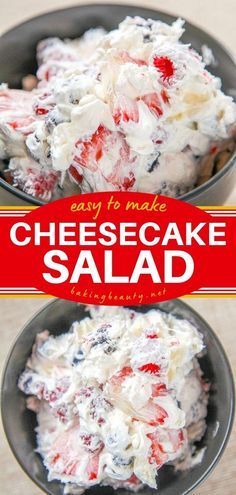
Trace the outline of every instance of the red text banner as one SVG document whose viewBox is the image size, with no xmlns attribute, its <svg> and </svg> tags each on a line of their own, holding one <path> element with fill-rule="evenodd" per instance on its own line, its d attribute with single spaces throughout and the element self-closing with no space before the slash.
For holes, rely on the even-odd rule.
<svg viewBox="0 0 236 495">
<path fill-rule="evenodd" d="M 236 250 L 236 212 L 233 208 L 218 209 L 211 207 L 199 208 L 180 201 L 162 196 L 140 193 L 131 193 L 106 192 L 80 195 L 56 201 L 39 208 L 8 208 L 0 207 L 0 250 L 1 254 L 0 295 L 34 295 L 47 294 L 88 304 L 121 305 L 147 304 L 190 294 L 198 295 L 235 294 L 236 276 L 235 254 Z"/>
</svg>

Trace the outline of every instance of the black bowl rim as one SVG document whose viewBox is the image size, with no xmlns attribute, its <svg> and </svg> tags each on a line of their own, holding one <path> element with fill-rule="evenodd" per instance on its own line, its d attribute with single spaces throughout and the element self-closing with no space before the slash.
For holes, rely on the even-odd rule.
<svg viewBox="0 0 236 495">
<path fill-rule="evenodd" d="M 194 309 L 180 299 L 175 299 L 173 300 L 178 310 L 178 307 L 190 310 L 193 316 L 196 316 L 199 321 L 207 330 L 213 338 L 220 351 L 221 352 L 225 367 L 225 372 L 227 373 L 230 384 L 231 391 L 229 401 L 230 399 L 230 412 L 225 429 L 224 438 L 222 443 L 219 449 L 216 453 L 207 469 L 203 473 L 200 477 L 191 487 L 180 495 L 188 495 L 204 481 L 207 479 L 220 460 L 226 447 L 233 427 L 235 410 L 235 390 L 233 374 L 230 363 L 223 346 L 218 337 L 204 318 Z M 31 318 L 27 321 L 19 332 L 12 345 L 9 351 L 3 370 L 1 384 L 1 399 L 5 398 L 3 392 L 5 379 L 11 357 L 18 340 L 27 330 L 28 325 L 42 312 L 49 309 L 59 301 L 59 297 L 44 305 L 39 311 L 35 312 Z M 48 492 L 45 492 L 45 488 L 41 482 L 37 480 L 27 471 L 21 458 L 17 455 L 13 444 L 8 435 L 8 428 L 5 421 L 4 400 L 1 400 L 1 414 L 3 427 L 6 438 L 12 452 L 19 465 L 31 481 L 46 493 L 52 495 Z M 158 306 L 159 303 L 150 305 L 150 307 Z M 64 300 L 65 303 L 69 301 Z"/>
<path fill-rule="evenodd" d="M 19 27 L 29 23 L 36 18 L 39 19 L 53 13 L 67 11 L 77 8 L 77 9 L 89 7 L 93 8 L 106 7 L 112 6 L 117 7 L 122 7 L 126 6 L 131 8 L 140 7 L 140 5 L 134 4 L 121 4 L 113 2 L 108 4 L 98 3 L 84 4 L 76 5 L 65 8 L 53 9 L 40 15 L 34 16 L 21 23 L 15 25 L 0 36 L 0 42 L 5 35 L 10 33 Z M 236 162 L 236 151 L 226 165 L 205 183 L 176 198 L 185 201 L 197 198 L 200 194 L 205 192 L 208 188 L 213 185 L 221 179 Z M 16 188 L 0 177 L 0 184 L 4 189 L 23 200 L 37 206 L 41 206 L 48 203 L 42 200 L 38 199 Z M 211 34 L 186 19 L 187 24 L 200 32 L 200 33 L 207 34 L 211 39 L 231 60 L 235 66 L 236 70 L 236 59 L 232 51 L 226 47 Z M 149 11 L 168 15 L 174 19 L 178 16 L 168 12 L 143 5 L 144 9 Z"/>
</svg>

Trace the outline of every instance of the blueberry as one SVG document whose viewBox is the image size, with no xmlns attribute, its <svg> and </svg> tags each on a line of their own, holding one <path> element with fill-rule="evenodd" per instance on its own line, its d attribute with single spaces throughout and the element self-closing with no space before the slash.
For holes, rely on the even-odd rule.
<svg viewBox="0 0 236 495">
<path fill-rule="evenodd" d="M 26 394 L 28 394 L 32 391 L 30 391 L 30 386 L 32 382 L 32 377 L 29 377 L 29 378 L 24 381 L 26 382 L 23 382 L 23 389 Z"/>
<path fill-rule="evenodd" d="M 150 42 L 150 34 L 147 34 L 143 35 L 143 42 L 146 43 Z"/>
<path fill-rule="evenodd" d="M 75 366 L 79 363 L 84 360 L 84 355 L 82 350 L 79 350 L 73 359 L 72 364 Z"/>
<path fill-rule="evenodd" d="M 129 458 L 123 458 L 117 455 L 115 456 L 113 456 L 113 461 L 116 466 L 129 466 L 131 465 L 133 461 L 133 457 Z"/>
<path fill-rule="evenodd" d="M 111 354 L 118 348 L 113 344 L 106 346 L 104 350 L 105 353 L 107 354 Z"/>
<path fill-rule="evenodd" d="M 154 161 L 149 165 L 148 170 L 149 173 L 153 172 L 153 171 L 159 164 L 159 160 L 160 152 L 159 152 L 156 157 Z"/>
<path fill-rule="evenodd" d="M 74 95 L 70 95 L 69 98 L 69 102 L 72 104 L 79 104 L 79 99 L 74 97 L 72 96 Z"/>
</svg>

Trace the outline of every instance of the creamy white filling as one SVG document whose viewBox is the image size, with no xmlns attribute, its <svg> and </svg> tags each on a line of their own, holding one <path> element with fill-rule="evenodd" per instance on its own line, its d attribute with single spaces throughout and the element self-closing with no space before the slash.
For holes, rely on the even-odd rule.
<svg viewBox="0 0 236 495">
<path fill-rule="evenodd" d="M 90 316 L 78 322 L 74 322 L 70 331 L 57 337 L 50 336 L 47 331 L 38 335 L 32 354 L 28 360 L 26 369 L 20 377 L 19 386 L 26 394 L 34 397 L 28 400 L 28 407 L 37 413 L 38 420 L 37 435 L 39 452 L 48 471 L 49 480 L 57 479 L 64 483 L 71 483 L 82 489 L 98 483 L 126 486 L 134 490 L 143 483 L 155 488 L 157 471 L 165 462 L 181 462 L 186 455 L 190 460 L 194 436 L 192 425 L 196 425 L 195 430 L 196 440 L 204 433 L 205 418 L 207 411 L 207 395 L 203 387 L 200 369 L 194 357 L 203 349 L 202 336 L 190 322 L 156 310 L 150 310 L 144 314 L 123 308 L 90 307 Z M 189 437 L 186 429 L 189 425 L 192 429 Z"/>
</svg>

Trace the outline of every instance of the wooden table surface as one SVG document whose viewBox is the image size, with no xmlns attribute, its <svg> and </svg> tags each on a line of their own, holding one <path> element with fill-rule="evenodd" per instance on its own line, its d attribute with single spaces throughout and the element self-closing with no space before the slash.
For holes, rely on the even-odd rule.
<svg viewBox="0 0 236 495">
<path fill-rule="evenodd" d="M 235 15 L 236 11 L 235 0 L 177 0 L 132 0 L 128 2 L 152 7 L 169 12 L 187 19 L 205 29 L 216 37 L 232 50 L 236 47 Z M 206 319 L 216 332 L 224 346 L 235 374 L 236 372 L 235 336 L 236 318 L 236 299 L 190 299 L 186 301 L 192 306 Z M 1 340 L 0 353 L 0 366 L 2 366 L 11 345 L 21 327 L 47 300 L 43 299 L 12 299 L 0 299 L 0 336 Z M 236 432 L 235 427 L 230 440 L 222 459 L 209 478 L 195 491 L 193 495 L 236 495 L 236 473 L 235 463 L 236 453 Z M 3 433 L 1 429 L 0 434 L 0 491 L 2 495 L 43 495 L 41 491 L 28 479 L 16 462 L 8 446 Z M 0 32 L 4 31 L 21 21 L 52 9 L 89 2 L 68 0 L 41 0 L 37 2 L 30 0 L 1 0 L 0 11 Z M 227 203 L 232 205 L 236 203 L 236 188 Z M 118 0 L 113 3 L 128 3 L 124 0 Z M 106 0 L 100 0 L 100 3 L 107 3 Z"/>
</svg>

